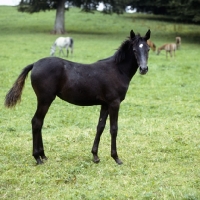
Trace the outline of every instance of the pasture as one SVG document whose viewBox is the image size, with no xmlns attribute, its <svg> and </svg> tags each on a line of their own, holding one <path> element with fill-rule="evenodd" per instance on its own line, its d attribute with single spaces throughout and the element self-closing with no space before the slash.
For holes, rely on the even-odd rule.
<svg viewBox="0 0 200 200">
<path fill-rule="evenodd" d="M 180 50 L 176 51 L 176 57 L 167 59 L 163 50 L 159 56 L 150 50 L 149 55 L 149 71 L 144 77 L 137 73 L 132 80 L 126 98 L 121 105 L 119 115 L 119 127 L 117 140 L 119 157 L 123 160 L 123 165 L 117 165 L 110 156 L 110 145 L 109 120 L 101 138 L 99 149 L 100 164 L 93 164 L 91 150 L 96 131 L 100 106 L 86 107 L 78 107 L 67 103 L 57 98 L 52 104 L 44 122 L 43 131 L 43 140 L 46 154 L 49 159 L 44 165 L 36 166 L 35 161 L 32 156 L 32 145 L 31 122 L 36 106 L 36 97 L 32 89 L 29 77 L 27 78 L 20 105 L 11 110 L 4 108 L 4 97 L 24 67 L 36 61 L 41 58 L 49 56 L 51 46 L 58 36 L 49 34 L 53 27 L 55 12 L 48 12 L 31 15 L 17 12 L 15 7 L 0 7 L 0 42 L 1 46 L 0 59 L 0 149 L 0 172 L 1 176 L 0 183 L 0 199 L 79 199 L 94 200 L 103 199 L 124 200 L 131 199 L 135 200 L 152 199 L 196 200 L 200 199 L 200 133 L 200 68 L 199 55 L 200 41 L 200 26 L 168 22 L 160 16 L 159 20 L 152 15 L 135 14 L 113 15 L 106 16 L 100 13 L 90 14 L 83 13 L 78 9 L 74 8 L 66 14 L 66 28 L 68 32 L 67 36 L 74 37 L 74 56 L 67 59 L 82 63 L 90 63 L 111 56 L 129 34 L 131 29 L 144 35 L 150 27 L 151 31 L 151 39 L 158 47 L 165 43 L 174 42 L 177 35 L 182 37 L 182 45 Z"/>
</svg>

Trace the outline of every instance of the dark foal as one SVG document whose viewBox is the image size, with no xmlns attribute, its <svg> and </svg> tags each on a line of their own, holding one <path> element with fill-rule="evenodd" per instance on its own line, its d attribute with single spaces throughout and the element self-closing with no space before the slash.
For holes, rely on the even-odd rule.
<svg viewBox="0 0 200 200">
<path fill-rule="evenodd" d="M 120 104 L 124 99 L 131 80 L 139 67 L 139 73 L 143 75 L 147 73 L 148 69 L 147 65 L 149 48 L 147 41 L 150 37 L 150 30 L 148 30 L 144 37 L 137 35 L 131 30 L 130 34 L 130 38 L 124 41 L 114 55 L 108 58 L 96 62 L 92 64 L 80 64 L 54 57 L 50 57 L 42 59 L 25 67 L 10 90 L 7 94 L 5 100 L 5 106 L 12 107 L 16 105 L 20 100 L 26 77 L 31 69 L 31 83 L 37 97 L 37 108 L 32 120 L 33 151 L 33 155 L 37 162 L 39 164 L 43 163 L 42 159 L 46 159 L 43 146 L 42 136 L 42 132 L 41 132 L 45 116 L 51 104 L 56 97 L 57 96 L 63 100 L 76 105 L 84 106 L 101 105 L 100 115 L 96 135 L 92 149 L 93 161 L 97 164 L 100 160 L 98 156 L 98 149 L 101 135 L 104 129 L 108 115 L 110 119 L 111 149 L 111 155 L 118 165 L 123 163 L 118 156 L 116 142 L 118 127 L 118 115 Z"/>
</svg>

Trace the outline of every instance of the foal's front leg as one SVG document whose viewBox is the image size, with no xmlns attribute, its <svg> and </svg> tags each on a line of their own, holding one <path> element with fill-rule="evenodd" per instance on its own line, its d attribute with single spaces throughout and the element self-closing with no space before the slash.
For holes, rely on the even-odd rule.
<svg viewBox="0 0 200 200">
<path fill-rule="evenodd" d="M 112 103 L 109 108 L 110 124 L 111 143 L 111 157 L 115 160 L 118 165 L 123 164 L 123 163 L 119 158 L 117 152 L 117 147 L 116 143 L 118 128 L 118 114 L 119 110 L 120 102 L 116 101 Z"/>
<path fill-rule="evenodd" d="M 106 124 L 106 122 L 108 115 L 108 107 L 104 105 L 104 107 L 102 104 L 101 109 L 99 119 L 97 127 L 97 131 L 95 139 L 93 144 L 92 151 L 91 151 L 93 155 L 93 161 L 96 163 L 98 163 L 100 160 L 98 156 L 98 150 L 100 139 L 101 136 Z"/>
</svg>

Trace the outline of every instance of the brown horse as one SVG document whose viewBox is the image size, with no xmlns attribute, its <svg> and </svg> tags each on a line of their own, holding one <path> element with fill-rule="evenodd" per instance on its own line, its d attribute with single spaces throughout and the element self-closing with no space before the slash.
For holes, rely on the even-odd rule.
<svg viewBox="0 0 200 200">
<path fill-rule="evenodd" d="M 27 75 L 31 70 L 31 83 L 37 97 L 37 109 L 32 119 L 33 155 L 38 165 L 39 164 L 43 163 L 42 159 L 47 159 L 44 152 L 42 136 L 42 128 L 44 119 L 50 106 L 56 97 L 57 96 L 61 99 L 75 105 L 84 106 L 100 105 L 101 107 L 97 130 L 92 149 L 93 161 L 97 164 L 100 160 L 98 156 L 98 148 L 101 136 L 105 126 L 108 115 L 110 120 L 111 148 L 111 156 L 118 164 L 122 164 L 122 161 L 118 158 L 116 141 L 118 129 L 118 116 L 120 104 L 125 98 L 130 82 L 139 67 L 140 74 L 145 75 L 148 71 L 148 66 L 147 66 L 149 47 L 146 42 L 150 37 L 150 29 L 144 37 L 137 35 L 131 30 L 130 34 L 130 38 L 124 41 L 114 55 L 105 59 L 96 62 L 91 64 L 82 64 L 73 62 L 59 58 L 53 57 L 44 58 L 36 62 L 25 67 L 6 96 L 5 101 L 5 106 L 10 107 L 15 106 L 20 99 Z"/>
<path fill-rule="evenodd" d="M 172 52 L 174 52 L 174 55 L 175 57 L 176 45 L 175 43 L 167 43 L 169 44 L 165 44 L 158 48 L 157 50 L 157 54 L 158 56 L 161 50 L 165 50 L 166 52 L 166 59 L 168 57 L 168 53 L 170 53 L 171 58 L 172 56 Z"/>
<path fill-rule="evenodd" d="M 157 51 L 156 50 L 156 46 L 151 40 L 147 40 L 147 43 L 149 47 L 150 47 L 153 52 Z"/>
<path fill-rule="evenodd" d="M 176 41 L 177 49 L 180 49 L 181 43 L 181 37 L 176 37 L 175 39 Z"/>
</svg>

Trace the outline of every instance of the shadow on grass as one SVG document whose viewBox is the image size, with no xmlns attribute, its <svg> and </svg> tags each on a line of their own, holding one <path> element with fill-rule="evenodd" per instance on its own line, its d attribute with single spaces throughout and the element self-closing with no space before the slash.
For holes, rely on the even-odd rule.
<svg viewBox="0 0 200 200">
<path fill-rule="evenodd" d="M 11 27 L 1 27 L 1 31 L 0 35 L 11 35 L 16 34 L 14 35 L 27 34 L 44 34 L 57 35 L 53 33 L 53 30 L 50 30 L 49 27 L 39 26 L 35 26 L 31 25 L 29 26 L 21 26 L 23 27 L 18 26 L 10 28 Z M 72 34 L 89 35 L 93 35 L 97 36 L 106 35 L 112 35 L 117 33 L 115 33 L 110 31 L 110 32 L 104 30 L 100 31 L 102 30 L 93 31 L 95 30 L 75 30 L 68 28 L 70 29 L 67 29 L 65 34 L 62 35 L 68 34 Z M 14 34 L 13 32 L 14 29 Z"/>
</svg>

